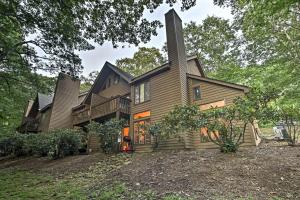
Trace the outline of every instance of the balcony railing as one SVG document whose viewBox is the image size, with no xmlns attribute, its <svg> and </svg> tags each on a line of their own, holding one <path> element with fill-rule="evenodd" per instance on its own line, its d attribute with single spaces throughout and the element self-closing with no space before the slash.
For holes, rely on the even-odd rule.
<svg viewBox="0 0 300 200">
<path fill-rule="evenodd" d="M 89 119 L 93 119 L 101 117 L 114 113 L 118 112 L 128 114 L 130 114 L 130 99 L 120 96 L 118 96 L 113 98 L 97 104 L 92 105 L 90 110 L 90 108 L 89 108 L 79 111 L 73 113 L 73 124 L 79 124 L 91 120 Z"/>
</svg>

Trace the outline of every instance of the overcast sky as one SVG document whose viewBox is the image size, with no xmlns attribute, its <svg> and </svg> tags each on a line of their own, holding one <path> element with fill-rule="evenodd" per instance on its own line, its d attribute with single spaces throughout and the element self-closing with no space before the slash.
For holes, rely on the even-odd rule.
<svg viewBox="0 0 300 200">
<path fill-rule="evenodd" d="M 138 48 L 133 45 L 129 46 L 127 44 L 125 48 L 120 47 L 116 49 L 112 47 L 111 43 L 108 42 L 101 46 L 96 45 L 94 50 L 90 51 L 80 52 L 80 57 L 84 66 L 83 75 L 87 75 L 91 72 L 95 70 L 100 71 L 105 62 L 108 61 L 114 64 L 116 60 L 121 58 L 128 57 L 132 57 L 134 53 Z M 196 6 L 186 11 L 181 12 L 179 3 L 173 7 L 182 19 L 183 23 L 187 23 L 191 21 L 196 21 L 198 24 L 208 16 L 216 16 L 231 20 L 232 16 L 229 8 L 223 8 L 213 5 L 213 0 L 198 0 Z M 158 36 L 152 36 L 151 41 L 146 44 L 140 44 L 140 46 L 155 47 L 161 49 L 164 44 L 166 40 L 165 27 L 161 27 L 163 28 L 158 29 Z M 145 13 L 145 17 L 150 20 L 159 19 L 164 25 L 164 14 L 171 8 L 167 5 L 162 5 L 152 13 Z"/>
</svg>

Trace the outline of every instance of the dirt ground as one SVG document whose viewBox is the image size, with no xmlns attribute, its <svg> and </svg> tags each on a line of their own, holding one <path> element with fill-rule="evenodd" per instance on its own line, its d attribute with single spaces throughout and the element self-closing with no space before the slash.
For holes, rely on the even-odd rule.
<svg viewBox="0 0 300 200">
<path fill-rule="evenodd" d="M 173 152 L 160 152 L 149 154 L 135 156 L 131 165 L 120 169 L 112 173 L 108 178 L 125 181 L 134 190 L 140 189 L 145 190 L 150 189 L 155 191 L 160 195 L 167 193 L 174 193 L 197 199 L 219 199 L 217 198 L 235 199 L 240 197 L 258 199 L 267 199 L 273 197 L 280 197 L 284 199 L 300 199 L 300 147 L 279 146 L 282 143 L 265 143 L 258 147 L 243 148 L 236 154 L 224 154 L 216 150 L 187 151 Z"/>
<path fill-rule="evenodd" d="M 241 198 L 250 199 L 300 199 L 300 147 L 291 147 L 287 146 L 283 143 L 273 142 L 268 143 L 264 143 L 257 147 L 253 147 L 241 148 L 237 154 L 225 154 L 221 153 L 216 149 L 210 150 L 188 151 L 173 151 L 157 152 L 145 154 L 137 154 L 121 156 L 109 156 L 98 153 L 86 155 L 73 156 L 58 160 L 49 160 L 46 158 L 34 158 L 4 159 L 0 160 L 0 169 L 14 167 L 39 173 L 49 174 L 58 177 L 63 178 L 70 175 L 81 173 L 87 171 L 91 173 L 105 173 L 100 179 L 94 179 L 93 187 L 101 187 L 119 182 L 125 183 L 128 190 L 135 191 L 152 191 L 158 198 L 170 193 L 195 199 L 237 199 Z M 124 158 L 127 161 L 121 162 L 119 160 Z M 96 168 L 99 170 L 92 170 Z"/>
</svg>

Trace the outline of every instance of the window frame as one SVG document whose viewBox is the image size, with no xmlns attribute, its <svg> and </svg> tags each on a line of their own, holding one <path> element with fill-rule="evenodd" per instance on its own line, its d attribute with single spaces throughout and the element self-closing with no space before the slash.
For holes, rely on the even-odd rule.
<svg viewBox="0 0 300 200">
<path fill-rule="evenodd" d="M 146 80 L 148 81 L 144 81 L 134 86 L 134 103 L 135 105 L 147 102 L 151 100 L 151 94 L 150 90 L 151 92 L 150 80 Z M 142 96 L 141 94 L 142 88 L 141 90 L 141 85 L 143 85 L 143 93 L 144 93 Z M 138 89 L 138 102 L 137 99 L 137 87 Z M 148 89 L 148 95 L 145 95 L 147 94 L 146 89 L 147 87 Z M 141 101 L 141 96 L 143 97 L 143 101 Z M 148 87 L 145 86 L 147 85 Z M 147 100 L 146 98 L 147 96 Z"/>
<path fill-rule="evenodd" d="M 140 124 L 143 123 L 144 125 L 147 124 L 151 124 L 151 111 L 149 110 L 145 111 L 141 112 L 140 112 L 133 114 L 132 119 L 133 117 L 133 140 L 134 144 L 139 144 L 143 145 L 147 144 L 147 142 L 150 138 L 150 144 L 151 142 L 151 137 L 150 132 L 145 129 L 141 131 L 144 131 L 144 136 L 143 143 L 140 143 L 140 141 L 138 138 L 138 143 L 136 143 L 136 137 L 140 138 L 139 137 L 141 136 L 137 136 L 136 133 L 137 132 L 139 133 L 141 129 L 142 128 L 138 126 L 137 128 L 138 128 L 136 131 L 135 127 L 136 129 L 136 124 Z M 134 119 L 134 115 L 141 113 L 147 112 L 149 111 L 150 113 L 150 115 L 145 117 Z"/>
<path fill-rule="evenodd" d="M 196 101 L 203 99 L 202 98 L 201 92 L 201 88 L 200 85 L 196 85 L 198 86 L 194 86 L 193 89 L 193 100 Z M 196 96 L 196 90 L 199 89 L 199 97 Z"/>
</svg>

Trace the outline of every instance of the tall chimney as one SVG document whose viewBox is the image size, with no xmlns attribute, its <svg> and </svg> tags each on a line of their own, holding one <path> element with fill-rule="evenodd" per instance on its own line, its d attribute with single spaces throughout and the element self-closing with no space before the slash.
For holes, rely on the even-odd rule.
<svg viewBox="0 0 300 200">
<path fill-rule="evenodd" d="M 76 106 L 78 103 L 78 98 L 80 86 L 80 80 L 73 77 L 69 75 L 64 73 L 60 73 L 57 80 L 55 92 L 52 104 L 51 116 L 50 118 L 49 129 L 64 128 L 72 128 L 73 126 L 72 108 Z"/>
<path fill-rule="evenodd" d="M 178 70 L 178 80 L 180 81 L 181 95 L 181 101 L 182 105 L 186 105 L 187 103 L 187 80 L 186 76 L 187 70 L 187 59 L 184 41 L 183 33 L 182 22 L 178 15 L 175 11 L 176 10 L 172 9 L 166 13 L 165 16 L 166 28 L 167 42 L 168 58 L 172 69 L 173 68 L 177 68 Z"/>
</svg>

